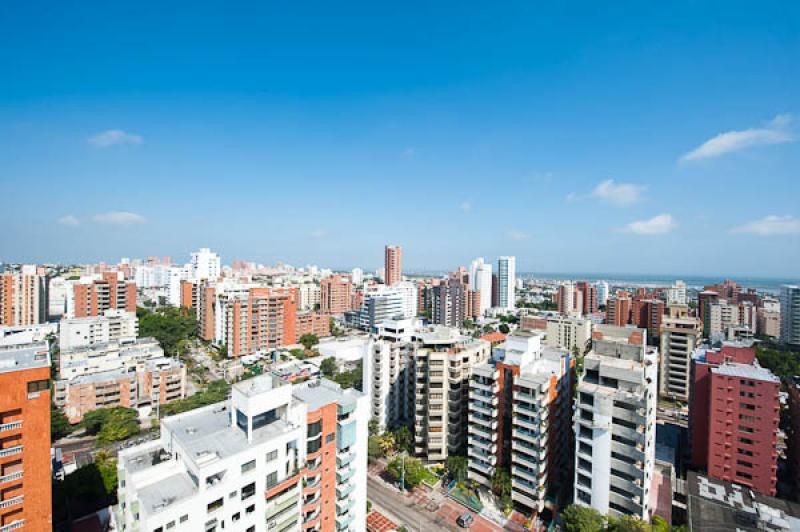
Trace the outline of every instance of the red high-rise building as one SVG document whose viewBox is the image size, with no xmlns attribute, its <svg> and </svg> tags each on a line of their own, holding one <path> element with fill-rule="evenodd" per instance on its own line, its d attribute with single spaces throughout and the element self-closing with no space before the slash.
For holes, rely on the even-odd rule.
<svg viewBox="0 0 800 532">
<path fill-rule="evenodd" d="M 769 371 L 759 366 L 752 347 L 739 344 L 727 344 L 716 350 L 700 351 L 693 361 L 690 401 L 690 430 L 692 461 L 696 467 L 705 468 L 711 477 L 744 485 L 759 493 L 774 496 L 776 492 L 777 472 L 777 441 L 779 417 L 779 379 Z"/>
<path fill-rule="evenodd" d="M 352 286 L 352 282 L 349 276 L 337 275 L 332 275 L 321 280 L 320 285 L 320 309 L 322 313 L 331 314 L 342 314 L 352 309 L 352 301 L 351 296 Z"/>
<path fill-rule="evenodd" d="M 98 316 L 111 309 L 122 310 L 135 313 L 137 297 L 135 281 L 124 281 L 120 272 L 112 271 L 102 273 L 102 278 L 87 284 L 73 284 L 74 308 L 74 317 L 78 318 Z"/>
<path fill-rule="evenodd" d="M 630 322 L 631 310 L 631 299 L 630 294 L 624 291 L 618 291 L 615 297 L 609 298 L 607 305 L 606 323 L 617 326 L 625 326 Z"/>
<path fill-rule="evenodd" d="M 632 302 L 631 323 L 638 327 L 648 329 L 648 338 L 659 338 L 661 325 L 665 311 L 665 304 L 662 300 L 646 296 L 643 298 L 637 296 Z"/>
<path fill-rule="evenodd" d="M 597 292 L 595 286 L 585 281 L 578 281 L 576 284 L 576 292 L 582 293 L 582 313 L 585 315 L 595 313 L 597 312 Z"/>
<path fill-rule="evenodd" d="M 402 248 L 399 246 L 386 245 L 385 250 L 385 263 L 384 280 L 386 285 L 390 286 L 399 282 L 402 280 Z"/>
</svg>

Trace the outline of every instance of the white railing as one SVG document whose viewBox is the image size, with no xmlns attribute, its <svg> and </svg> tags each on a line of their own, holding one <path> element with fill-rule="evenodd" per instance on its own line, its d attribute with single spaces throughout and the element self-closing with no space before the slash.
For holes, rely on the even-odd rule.
<svg viewBox="0 0 800 532">
<path fill-rule="evenodd" d="M 12 456 L 13 455 L 21 453 L 23 449 L 23 445 L 20 445 L 12 447 L 0 450 L 0 457 Z"/>
<path fill-rule="evenodd" d="M 24 497 L 23 495 L 18 495 L 20 496 L 13 497 L 6 500 L 0 501 L 0 509 L 4 509 L 17 504 L 22 504 Z"/>
<path fill-rule="evenodd" d="M 20 479 L 23 475 L 23 471 L 17 471 L 19 472 L 14 472 L 6 475 L 4 476 L 0 476 L 0 484 Z"/>
<path fill-rule="evenodd" d="M 12 430 L 16 430 L 22 427 L 22 420 L 18 420 L 18 421 L 11 422 L 3 424 L 0 424 L 0 432 L 10 431 Z"/>
<path fill-rule="evenodd" d="M 3 526 L 0 526 L 0 532 L 9 532 L 14 530 L 18 530 L 24 527 L 25 519 L 20 519 Z"/>
</svg>

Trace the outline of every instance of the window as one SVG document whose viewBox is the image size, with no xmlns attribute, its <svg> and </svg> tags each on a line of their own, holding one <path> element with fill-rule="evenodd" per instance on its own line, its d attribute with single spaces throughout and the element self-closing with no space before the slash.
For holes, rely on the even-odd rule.
<svg viewBox="0 0 800 532">
<path fill-rule="evenodd" d="M 245 500 L 251 497 L 255 494 L 255 482 L 245 485 L 241 490 L 241 500 Z"/>
<path fill-rule="evenodd" d="M 175 521 L 171 521 L 167 523 L 166 528 L 167 530 L 171 529 L 175 527 Z"/>
<path fill-rule="evenodd" d="M 274 450 L 267 453 L 266 458 L 266 462 L 269 463 L 275 460 L 277 460 L 278 456 L 278 450 Z"/>
<path fill-rule="evenodd" d="M 224 502 L 223 497 L 212 502 L 207 505 L 207 513 L 211 513 L 217 510 L 222 507 Z"/>
<path fill-rule="evenodd" d="M 253 525 L 251 526 L 247 529 L 247 532 L 255 532 L 255 526 Z"/>
<path fill-rule="evenodd" d="M 229 497 L 231 499 L 235 498 L 236 497 L 238 493 L 237 491 L 232 491 L 234 492 L 230 492 Z"/>
<path fill-rule="evenodd" d="M 754 440 L 747 438 L 743 437 L 739 437 L 738 440 L 740 443 L 747 444 L 753 444 L 754 442 Z"/>
<path fill-rule="evenodd" d="M 153 532 L 163 532 L 163 528 L 162 527 L 158 527 L 154 529 Z"/>
<path fill-rule="evenodd" d="M 314 440 L 310 442 L 309 442 L 307 446 L 307 454 L 311 454 L 317 452 L 321 447 L 321 440 Z"/>
<path fill-rule="evenodd" d="M 180 523 L 186 523 L 184 522 L 188 521 L 188 514 L 181 516 L 179 520 Z"/>
<path fill-rule="evenodd" d="M 336 435 L 334 434 L 336 433 L 331 433 L 327 435 L 326 436 L 325 440 L 326 444 L 329 443 L 330 443 L 335 440 Z"/>
<path fill-rule="evenodd" d="M 278 484 L 277 476 L 277 472 L 273 472 L 268 475 L 266 480 L 267 488 L 269 488 L 273 487 Z"/>
<path fill-rule="evenodd" d="M 255 469 L 256 465 L 255 459 L 241 465 L 241 473 L 244 474 L 251 471 Z"/>
<path fill-rule="evenodd" d="M 240 512 L 236 512 L 236 513 L 232 515 L 232 520 L 233 522 L 237 522 L 240 518 Z"/>
<path fill-rule="evenodd" d="M 742 460 L 737 460 L 736 463 L 741 466 L 751 468 L 753 467 L 753 464 L 750 462 Z"/>
<path fill-rule="evenodd" d="M 254 512 L 255 510 L 255 506 L 254 504 L 249 506 L 246 509 L 246 513 L 249 514 Z"/>
<path fill-rule="evenodd" d="M 739 414 L 739 420 L 744 421 L 753 422 L 757 421 L 756 420 L 755 416 L 752 416 L 743 414 Z"/>
<path fill-rule="evenodd" d="M 322 430 L 322 424 L 321 420 L 316 422 L 309 424 L 307 430 L 307 438 L 314 438 L 320 434 Z"/>
<path fill-rule="evenodd" d="M 39 380 L 37 381 L 31 381 L 27 383 L 27 388 L 28 394 L 30 394 L 49 390 L 49 380 Z"/>
</svg>

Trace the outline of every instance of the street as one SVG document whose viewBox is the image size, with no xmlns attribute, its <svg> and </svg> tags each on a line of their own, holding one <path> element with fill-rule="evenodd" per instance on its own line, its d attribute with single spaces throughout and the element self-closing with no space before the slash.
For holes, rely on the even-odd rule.
<svg viewBox="0 0 800 532">
<path fill-rule="evenodd" d="M 444 523 L 433 514 L 426 512 L 419 511 L 413 499 L 401 495 L 398 490 L 389 487 L 381 480 L 368 476 L 368 499 L 372 501 L 375 508 L 400 524 L 405 525 L 408 530 L 418 532 L 436 530 L 459 530 L 455 523 Z"/>
</svg>

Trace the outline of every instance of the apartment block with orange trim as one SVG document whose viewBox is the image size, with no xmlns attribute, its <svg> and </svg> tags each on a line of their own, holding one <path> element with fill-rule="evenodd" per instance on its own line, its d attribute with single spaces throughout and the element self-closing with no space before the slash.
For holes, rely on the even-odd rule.
<svg viewBox="0 0 800 532">
<path fill-rule="evenodd" d="M 0 530 L 19 530 L 46 531 L 52 529 L 52 520 L 50 444 L 50 363 L 48 343 L 38 343 L 17 347 L 0 349 Z"/>
<path fill-rule="evenodd" d="M 500 468 L 508 471 L 512 480 L 512 500 L 515 509 L 528 516 L 538 515 L 547 507 L 554 511 L 555 506 L 565 504 L 571 496 L 574 441 L 572 434 L 572 384 L 574 380 L 574 358 L 567 349 L 543 346 L 544 333 L 520 330 L 508 336 L 505 342 L 494 348 L 492 361 L 473 368 L 469 384 L 468 477 L 491 489 L 492 477 Z"/>
<path fill-rule="evenodd" d="M 47 321 L 48 300 L 47 291 L 48 285 L 46 276 L 38 274 L 36 266 L 32 265 L 25 265 L 17 272 L 7 272 L 0 274 L 0 326 L 23 326 L 40 324 Z"/>
<path fill-rule="evenodd" d="M 334 383 L 323 379 L 292 386 L 270 373 L 234 384 L 228 401 L 162 419 L 160 439 L 120 452 L 118 464 L 118 503 L 112 515 L 117 530 L 201 530 L 255 532 L 301 530 L 327 532 L 364 530 L 366 505 L 367 429 L 369 412 L 366 395 L 354 390 L 343 390 Z"/>
<path fill-rule="evenodd" d="M 320 308 L 321 312 L 331 314 L 342 314 L 352 309 L 352 300 L 351 296 L 352 288 L 352 282 L 349 276 L 337 275 L 332 275 L 325 278 L 320 281 Z"/>
<path fill-rule="evenodd" d="M 71 294 L 68 294 L 67 317 L 72 318 L 79 318 L 102 315 L 106 311 L 111 309 L 122 310 L 135 313 L 137 301 L 137 290 L 135 282 L 126 280 L 121 272 L 112 271 L 102 273 L 100 279 L 73 283 Z"/>
</svg>

